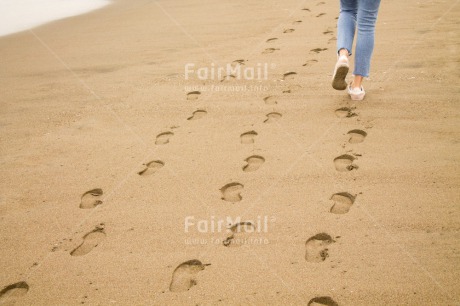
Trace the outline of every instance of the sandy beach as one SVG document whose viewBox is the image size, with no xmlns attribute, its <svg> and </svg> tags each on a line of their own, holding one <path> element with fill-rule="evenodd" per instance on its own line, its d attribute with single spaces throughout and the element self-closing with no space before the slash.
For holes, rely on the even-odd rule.
<svg viewBox="0 0 460 306">
<path fill-rule="evenodd" d="M 364 101 L 351 101 L 344 91 L 333 90 L 330 84 L 336 57 L 338 1 L 224 1 L 204 0 L 174 1 L 118 0 L 100 10 L 50 23 L 27 31 L 0 38 L 1 84 L 0 115 L 1 162 L 0 207 L 0 305 L 19 305 L 460 305 L 460 172 L 459 1 L 435 0 L 382 1 L 376 31 L 376 43 L 370 79 L 364 82 L 367 94 Z M 255 77 L 239 79 L 234 75 L 211 78 L 212 69 L 229 65 Z"/>
</svg>

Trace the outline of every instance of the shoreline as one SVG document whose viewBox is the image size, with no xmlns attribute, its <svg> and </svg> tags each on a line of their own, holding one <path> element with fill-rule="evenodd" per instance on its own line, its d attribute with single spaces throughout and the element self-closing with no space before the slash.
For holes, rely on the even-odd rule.
<svg viewBox="0 0 460 306">
<path fill-rule="evenodd" d="M 28 3 L 18 3 L 15 1 L 14 5 L 5 3 L 1 4 L 6 7 L 1 10 L 4 16 L 0 16 L 1 21 L 0 26 L 0 39 L 9 36 L 37 28 L 41 26 L 68 18 L 86 14 L 99 10 L 113 3 L 109 0 L 99 0 L 99 4 L 92 1 L 87 1 L 85 4 L 80 1 L 74 3 L 70 2 L 65 2 L 61 0 L 45 0 L 49 3 L 43 3 L 43 1 L 39 4 L 30 2 Z M 29 13 L 34 10 L 33 16 Z M 14 15 L 14 19 L 10 17 Z M 30 6 L 35 5 L 35 7 Z"/>
</svg>

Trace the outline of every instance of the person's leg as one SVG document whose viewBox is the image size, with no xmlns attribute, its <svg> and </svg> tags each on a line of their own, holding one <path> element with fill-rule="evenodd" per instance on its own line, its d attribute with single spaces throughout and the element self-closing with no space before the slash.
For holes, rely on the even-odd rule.
<svg viewBox="0 0 460 306">
<path fill-rule="evenodd" d="M 359 0 L 357 19 L 357 23 L 358 31 L 355 56 L 355 64 L 354 73 L 355 77 L 352 84 L 353 88 L 361 89 L 363 78 L 369 76 L 370 66 L 371 59 L 374 47 L 374 41 L 375 25 L 377 18 L 380 2 L 380 0 Z"/>
<path fill-rule="evenodd" d="M 352 54 L 352 47 L 355 34 L 356 25 L 358 9 L 358 0 L 340 0 L 340 12 L 338 21 L 337 26 L 337 51 L 339 55 L 344 55 L 348 56 Z"/>
<path fill-rule="evenodd" d="M 332 87 L 337 90 L 343 90 L 347 88 L 346 77 L 349 71 L 348 56 L 351 55 L 356 26 L 356 22 L 358 6 L 357 0 L 340 0 L 340 13 L 337 26 L 338 30 L 337 39 L 337 50 L 338 58 L 335 67 L 332 82 Z"/>
</svg>

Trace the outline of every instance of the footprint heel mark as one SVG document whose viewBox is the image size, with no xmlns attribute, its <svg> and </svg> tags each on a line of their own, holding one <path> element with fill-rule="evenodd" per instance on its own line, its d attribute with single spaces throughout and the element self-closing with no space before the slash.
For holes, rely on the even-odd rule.
<svg viewBox="0 0 460 306">
<path fill-rule="evenodd" d="M 338 39 L 334 36 L 332 37 L 328 40 L 328 44 L 332 43 L 332 42 L 337 40 Z"/>
<path fill-rule="evenodd" d="M 257 132 L 253 131 L 249 131 L 240 135 L 240 139 L 242 144 L 250 144 L 254 143 L 255 139 L 256 136 L 258 135 Z"/>
<path fill-rule="evenodd" d="M 199 91 L 193 91 L 188 93 L 187 94 L 187 100 L 197 100 L 201 94 L 201 92 Z"/>
<path fill-rule="evenodd" d="M 343 107 L 336 110 L 335 111 L 336 116 L 340 118 L 348 118 L 353 117 L 358 115 L 353 111 L 354 109 L 347 107 Z"/>
<path fill-rule="evenodd" d="M 331 196 L 330 200 L 332 200 L 334 204 L 332 206 L 330 210 L 331 213 L 338 214 L 344 214 L 348 213 L 354 203 L 356 196 L 349 194 L 351 193 L 345 192 L 341 192 L 335 194 Z"/>
<path fill-rule="evenodd" d="M 98 188 L 87 191 L 81 197 L 80 208 L 83 209 L 91 209 L 103 203 L 101 199 L 103 194 L 103 190 L 99 188 Z"/>
<path fill-rule="evenodd" d="M 0 292 L 0 304 L 3 305 L 12 305 L 14 304 L 23 296 L 29 291 L 29 286 L 26 282 L 22 281 L 7 286 L 3 288 Z"/>
<path fill-rule="evenodd" d="M 316 53 L 318 53 L 328 50 L 327 48 L 313 48 L 315 49 L 311 49 L 310 51 Z"/>
<path fill-rule="evenodd" d="M 264 54 L 269 54 L 273 53 L 278 50 L 281 50 L 278 48 L 267 48 L 261 53 Z"/>
<path fill-rule="evenodd" d="M 347 154 L 344 154 L 334 159 L 334 164 L 337 171 L 342 172 L 350 171 L 354 169 L 358 169 L 358 166 L 352 163 L 355 159 L 356 158 L 352 156 Z"/>
<path fill-rule="evenodd" d="M 327 306 L 339 306 L 338 303 L 328 296 L 322 296 L 320 297 L 316 297 L 312 299 L 308 302 L 308 306 L 318 306 L 322 305 Z"/>
<path fill-rule="evenodd" d="M 310 12 L 312 11 L 308 8 L 302 8 L 301 10 Z"/>
<path fill-rule="evenodd" d="M 363 142 L 367 135 L 367 134 L 365 131 L 357 129 L 353 129 L 355 130 L 351 130 L 346 134 L 350 135 L 349 142 L 350 143 L 361 143 Z"/>
<path fill-rule="evenodd" d="M 263 99 L 265 103 L 265 104 L 269 105 L 273 105 L 277 104 L 277 100 L 276 97 L 272 96 L 268 96 Z"/>
<path fill-rule="evenodd" d="M 291 33 L 295 31 L 295 29 L 289 28 L 291 29 L 286 29 L 282 32 L 286 34 L 287 33 Z"/>
<path fill-rule="evenodd" d="M 87 254 L 92 251 L 95 247 L 97 247 L 100 242 L 107 236 L 102 228 L 96 228 L 96 229 L 86 234 L 83 238 L 83 242 L 69 254 L 72 256 L 82 256 Z"/>
<path fill-rule="evenodd" d="M 245 160 L 247 163 L 248 164 L 244 166 L 243 169 L 244 172 L 252 172 L 257 170 L 262 166 L 265 161 L 264 157 L 258 155 L 254 155 L 245 159 Z"/>
<path fill-rule="evenodd" d="M 236 59 L 238 60 L 234 60 L 231 64 L 231 67 L 234 68 L 238 67 L 239 66 L 245 65 L 246 60 L 242 59 Z"/>
<path fill-rule="evenodd" d="M 194 286 L 197 285 L 196 277 L 199 272 L 205 269 L 205 267 L 211 264 L 202 264 L 201 261 L 194 259 L 195 260 L 190 260 L 180 264 L 174 271 L 172 275 L 172 279 L 169 288 L 170 292 L 182 292 L 187 291 Z"/>
<path fill-rule="evenodd" d="M 159 134 L 158 134 L 156 138 L 155 144 L 157 145 L 161 145 L 168 144 L 170 139 L 174 134 L 175 133 L 169 132 L 164 132 Z"/>
<path fill-rule="evenodd" d="M 255 226 L 250 222 L 242 222 L 235 224 L 231 227 L 230 226 L 231 235 L 228 237 L 223 241 L 223 245 L 227 247 L 235 247 L 243 245 L 245 243 L 246 239 L 245 239 L 247 235 L 255 232 Z"/>
<path fill-rule="evenodd" d="M 271 123 L 275 122 L 281 118 L 282 116 L 282 114 L 277 112 L 272 112 L 266 115 L 267 119 L 263 122 L 266 123 Z"/>
<path fill-rule="evenodd" d="M 232 74 L 229 74 L 223 77 L 222 78 L 220 81 L 221 82 L 235 80 L 236 78 L 236 76 Z"/>
<path fill-rule="evenodd" d="M 283 80 L 293 80 L 297 74 L 296 72 L 288 72 L 284 74 L 283 75 Z"/>
<path fill-rule="evenodd" d="M 239 65 L 245 65 L 245 61 L 247 60 L 241 59 L 236 59 L 238 60 L 234 60 L 232 63 L 232 64 Z"/>
<path fill-rule="evenodd" d="M 302 87 L 301 85 L 297 84 L 292 84 L 288 85 L 285 89 L 283 89 L 282 93 L 284 94 L 288 94 L 289 92 L 289 94 L 297 91 L 301 89 Z"/>
<path fill-rule="evenodd" d="M 207 111 L 203 110 L 198 110 L 194 111 L 191 117 L 187 118 L 187 120 L 191 121 L 200 119 L 207 115 Z"/>
<path fill-rule="evenodd" d="M 163 161 L 159 160 L 153 160 L 155 161 L 151 161 L 146 164 L 145 165 L 145 169 L 137 173 L 141 176 L 145 176 L 153 174 L 163 167 L 165 164 Z"/>
<path fill-rule="evenodd" d="M 324 15 L 326 15 L 326 13 L 321 13 L 319 14 L 315 17 L 320 17 Z"/>
<path fill-rule="evenodd" d="M 314 63 L 316 63 L 319 61 L 315 59 L 311 59 L 313 60 L 308 60 L 307 62 L 302 65 L 302 66 L 306 67 L 304 66 L 308 66 Z"/>
<path fill-rule="evenodd" d="M 277 38 L 270 38 L 266 40 L 266 43 L 271 43 L 276 41 L 277 40 L 279 39 Z"/>
<path fill-rule="evenodd" d="M 309 238 L 306 242 L 306 249 L 305 260 L 308 262 L 312 262 L 316 263 L 325 261 L 328 256 L 328 247 L 331 243 L 335 242 L 329 234 L 325 233 L 319 233 Z"/>
<path fill-rule="evenodd" d="M 220 190 L 222 194 L 222 200 L 233 203 L 241 201 L 242 199 L 241 193 L 245 186 L 237 182 L 232 182 L 222 187 Z"/>
<path fill-rule="evenodd" d="M 302 20 L 296 20 L 291 23 L 294 25 L 302 23 Z"/>
</svg>

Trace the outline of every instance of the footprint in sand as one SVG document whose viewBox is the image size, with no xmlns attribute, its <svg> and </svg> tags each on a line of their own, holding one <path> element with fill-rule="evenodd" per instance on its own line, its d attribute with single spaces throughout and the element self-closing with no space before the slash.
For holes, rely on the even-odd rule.
<svg viewBox="0 0 460 306">
<path fill-rule="evenodd" d="M 238 202 L 242 200 L 242 198 L 241 194 L 240 194 L 244 187 L 243 185 L 237 182 L 233 182 L 226 185 L 221 188 L 220 190 L 222 194 L 222 200 L 235 203 L 236 202 Z"/>
<path fill-rule="evenodd" d="M 301 10 L 310 12 L 312 11 L 308 8 L 302 8 Z"/>
<path fill-rule="evenodd" d="M 269 54 L 273 53 L 278 50 L 281 50 L 278 48 L 267 48 L 261 53 L 264 54 Z"/>
<path fill-rule="evenodd" d="M 354 203 L 356 196 L 354 196 L 346 192 L 340 192 L 342 193 L 337 193 L 333 195 L 330 199 L 332 200 L 334 204 L 332 206 L 330 210 L 331 213 L 338 214 L 344 214 L 348 212 Z"/>
<path fill-rule="evenodd" d="M 190 121 L 194 120 L 197 120 L 202 118 L 207 115 L 207 111 L 203 110 L 198 110 L 194 111 L 191 117 L 190 117 L 186 119 Z"/>
<path fill-rule="evenodd" d="M 272 96 L 268 96 L 263 99 L 265 103 L 265 104 L 269 105 L 273 105 L 277 104 L 277 100 L 276 97 Z"/>
<path fill-rule="evenodd" d="M 96 228 L 96 229 L 86 234 L 83 238 L 83 243 L 81 244 L 70 253 L 71 256 L 82 256 L 87 254 L 95 248 L 106 236 L 105 231 L 101 228 Z"/>
<path fill-rule="evenodd" d="M 296 20 L 291 23 L 294 25 L 302 23 L 302 20 Z"/>
<path fill-rule="evenodd" d="M 172 276 L 172 280 L 168 289 L 172 292 L 179 292 L 188 291 L 189 289 L 197 284 L 196 277 L 199 272 L 205 269 L 205 267 L 211 264 L 202 264 L 201 261 L 194 259 L 195 260 L 190 260 L 183 263 L 178 266 L 174 271 Z"/>
<path fill-rule="evenodd" d="M 3 305 L 12 305 L 16 303 L 19 299 L 27 293 L 29 289 L 29 285 L 25 282 L 21 281 L 7 286 L 3 288 L 0 292 L 0 304 Z"/>
<path fill-rule="evenodd" d="M 283 75 L 283 80 L 293 80 L 297 74 L 296 72 L 288 72 L 284 74 Z"/>
<path fill-rule="evenodd" d="M 333 34 L 333 32 L 329 27 L 327 30 L 323 32 L 324 35 Z"/>
<path fill-rule="evenodd" d="M 353 112 L 353 109 L 348 107 L 343 107 L 336 110 L 335 111 L 336 116 L 340 118 L 348 118 L 352 117 L 357 116 L 357 114 Z"/>
<path fill-rule="evenodd" d="M 235 80 L 236 78 L 236 76 L 232 74 L 230 74 L 225 76 L 219 81 L 221 82 Z"/>
<path fill-rule="evenodd" d="M 271 43 L 276 41 L 277 40 L 279 39 L 277 38 L 270 38 L 266 40 L 267 43 Z"/>
<path fill-rule="evenodd" d="M 327 13 L 321 13 L 316 16 L 316 17 L 320 17 L 326 14 Z"/>
<path fill-rule="evenodd" d="M 285 33 L 291 33 L 295 31 L 295 29 L 294 29 L 290 28 L 292 29 L 286 29 L 282 32 Z"/>
<path fill-rule="evenodd" d="M 363 142 L 367 135 L 368 134 L 364 131 L 357 129 L 355 129 L 350 131 L 346 134 L 350 135 L 349 142 L 350 143 L 359 143 Z"/>
<path fill-rule="evenodd" d="M 296 84 L 292 84 L 294 85 L 290 85 L 281 92 L 286 93 L 291 93 L 296 92 L 304 87 L 300 86 L 302 85 Z"/>
<path fill-rule="evenodd" d="M 354 169 L 358 169 L 358 166 L 353 164 L 353 162 L 355 159 L 356 158 L 352 156 L 347 154 L 344 154 L 334 159 L 334 164 L 337 171 L 342 172 L 350 171 Z"/>
<path fill-rule="evenodd" d="M 255 139 L 256 136 L 258 135 L 257 132 L 253 131 L 249 131 L 240 135 L 240 139 L 242 144 L 250 144 L 254 143 Z"/>
<path fill-rule="evenodd" d="M 328 50 L 327 48 L 313 48 L 315 49 L 311 49 L 310 51 L 316 53 L 318 53 Z"/>
<path fill-rule="evenodd" d="M 319 61 L 315 59 L 311 59 L 313 60 L 308 60 L 307 62 L 302 65 L 303 66 L 308 66 L 314 63 L 316 63 Z"/>
<path fill-rule="evenodd" d="M 315 5 L 317 6 L 323 5 L 326 3 L 324 2 L 320 2 Z"/>
<path fill-rule="evenodd" d="M 337 38 L 336 37 L 332 37 L 328 40 L 328 44 L 332 43 L 332 42 L 337 40 Z"/>
<path fill-rule="evenodd" d="M 236 60 L 235 60 L 231 63 L 239 64 L 240 65 L 244 65 L 245 64 L 245 60 L 243 59 L 238 59 Z"/>
<path fill-rule="evenodd" d="M 237 247 L 243 245 L 247 239 L 246 239 L 248 235 L 255 232 L 255 226 L 250 222 L 242 222 L 235 224 L 231 227 L 230 226 L 231 233 L 232 234 L 223 241 L 223 245 L 227 247 Z"/>
<path fill-rule="evenodd" d="M 283 115 L 277 112 L 272 112 L 266 115 L 267 119 L 263 122 L 266 123 L 272 123 L 278 121 L 282 116 Z"/>
<path fill-rule="evenodd" d="M 252 172 L 257 170 L 262 166 L 265 161 L 265 159 L 261 156 L 257 155 L 253 155 L 245 159 L 245 160 L 247 163 L 248 164 L 244 166 L 243 169 L 244 172 Z"/>
<path fill-rule="evenodd" d="M 137 173 L 141 176 L 145 176 L 153 174 L 163 167 L 166 164 L 162 161 L 158 160 L 153 160 L 155 161 L 151 161 L 146 164 L 145 165 L 145 169 Z"/>
<path fill-rule="evenodd" d="M 156 138 L 155 144 L 157 145 L 161 145 L 168 144 L 170 139 L 174 134 L 171 132 L 165 132 L 158 134 Z"/>
<path fill-rule="evenodd" d="M 306 251 L 305 258 L 307 262 L 320 262 L 324 261 L 328 256 L 328 247 L 331 243 L 335 242 L 329 234 L 323 233 L 319 233 L 314 236 L 310 237 L 306 242 Z"/>
<path fill-rule="evenodd" d="M 316 297 L 312 299 L 308 302 L 308 306 L 318 306 L 322 305 L 327 306 L 339 306 L 337 302 L 336 302 L 331 298 L 327 296 L 323 296 L 321 297 Z"/>
<path fill-rule="evenodd" d="M 103 193 L 102 189 L 97 188 L 88 191 L 83 194 L 81 198 L 80 208 L 83 209 L 91 209 L 103 203 L 101 199 L 103 194 Z"/>
<path fill-rule="evenodd" d="M 238 60 L 234 60 L 231 64 L 232 68 L 236 68 L 236 67 L 241 65 L 245 65 L 245 60 L 243 59 L 236 59 Z"/>
<path fill-rule="evenodd" d="M 199 91 L 193 91 L 188 93 L 187 94 L 187 100 L 197 100 L 201 94 L 201 92 Z"/>
</svg>

